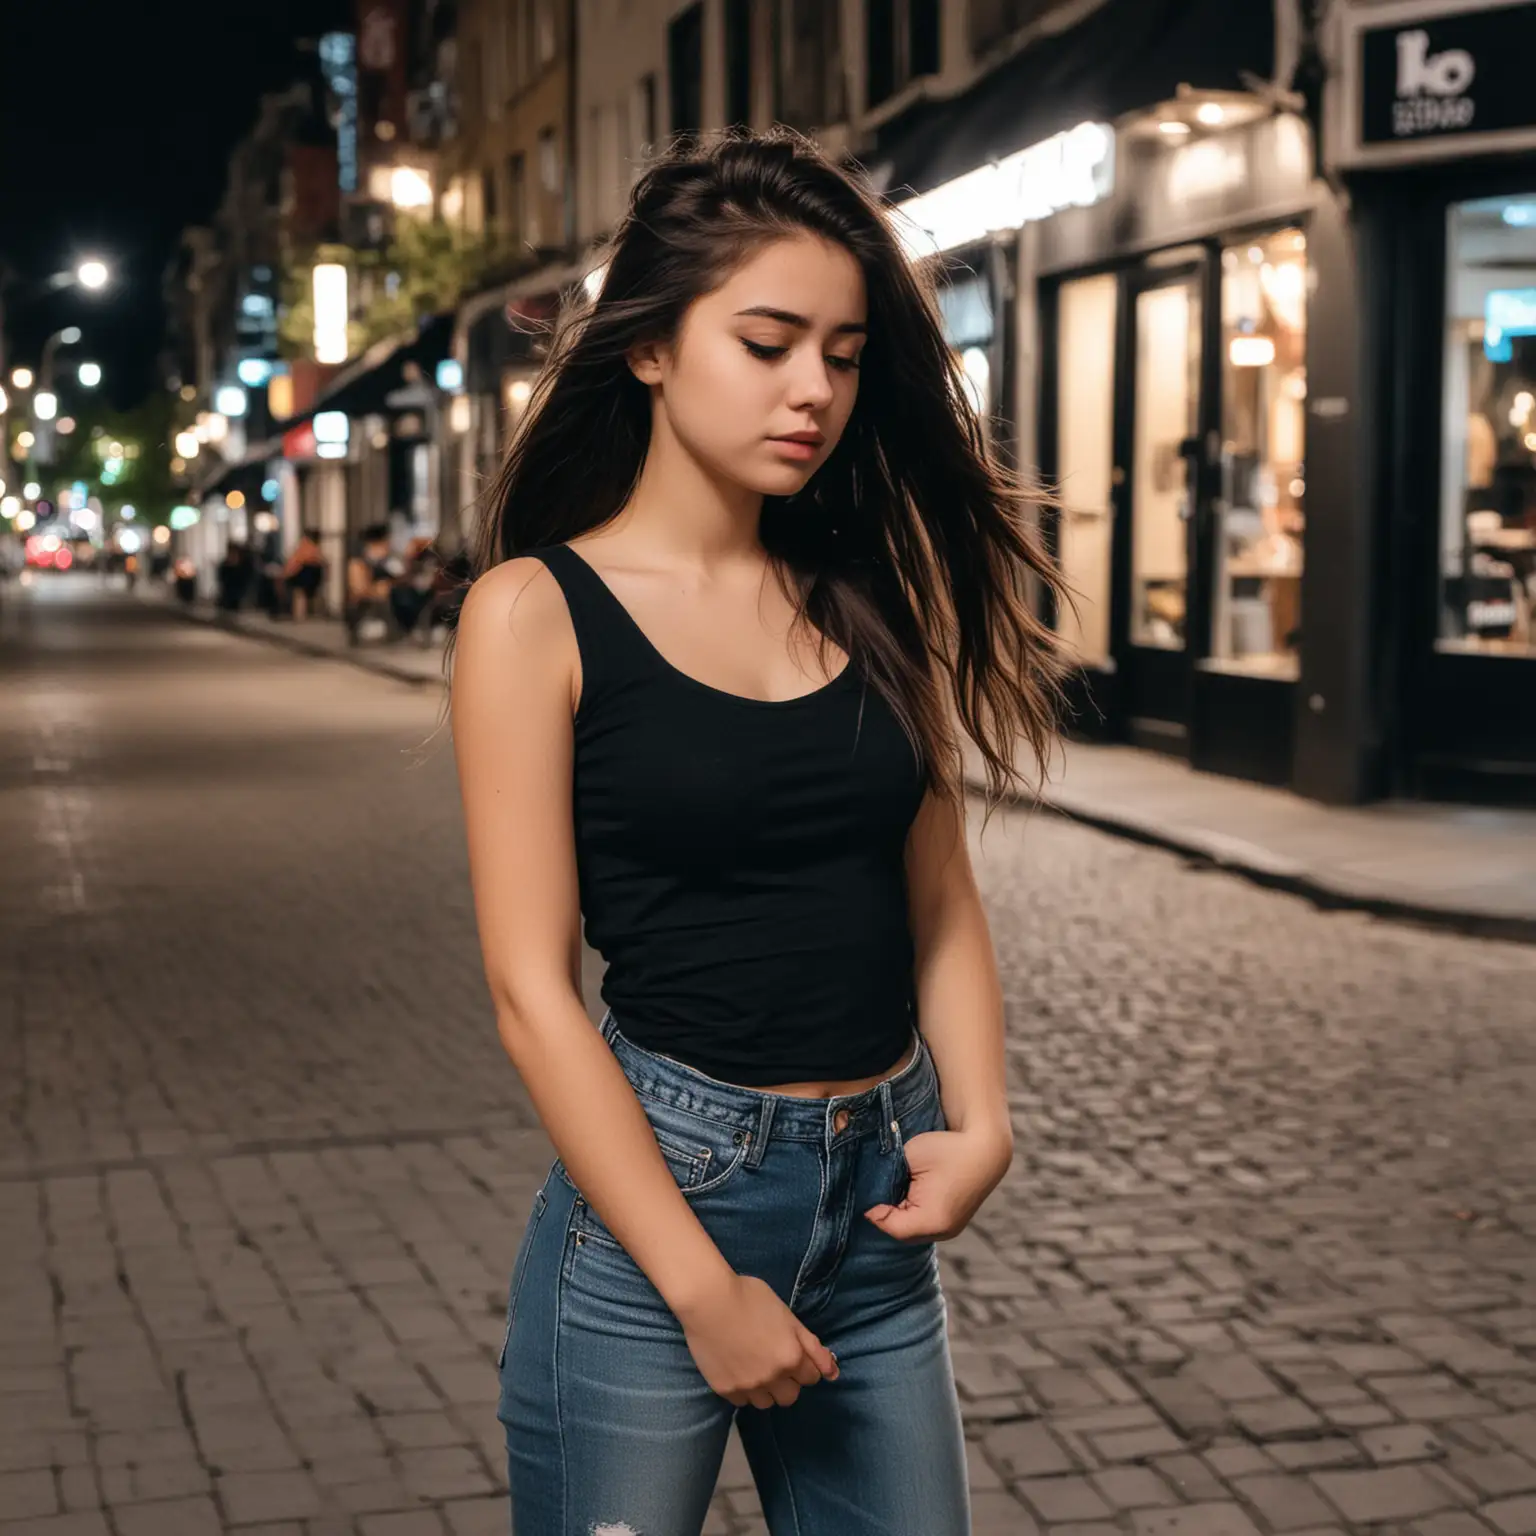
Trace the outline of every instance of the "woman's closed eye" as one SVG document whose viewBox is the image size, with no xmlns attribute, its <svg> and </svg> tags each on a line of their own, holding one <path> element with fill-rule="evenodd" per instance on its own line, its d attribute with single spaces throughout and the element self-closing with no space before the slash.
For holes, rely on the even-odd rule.
<svg viewBox="0 0 1536 1536">
<path fill-rule="evenodd" d="M 763 344 L 742 337 L 742 344 L 751 355 L 761 360 L 770 361 L 783 357 L 789 350 L 788 346 Z M 850 372 L 855 371 L 860 367 L 858 358 L 833 354 L 826 357 L 827 363 L 837 370 Z"/>
</svg>

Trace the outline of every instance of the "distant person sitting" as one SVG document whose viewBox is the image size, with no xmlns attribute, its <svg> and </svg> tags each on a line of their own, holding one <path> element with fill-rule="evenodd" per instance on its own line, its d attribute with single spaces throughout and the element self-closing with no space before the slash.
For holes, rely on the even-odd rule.
<svg viewBox="0 0 1536 1536">
<path fill-rule="evenodd" d="M 307 618 L 323 582 L 325 571 L 325 563 L 319 540 L 318 530 L 305 528 L 283 568 L 283 577 L 289 597 L 291 615 L 295 620 Z"/>
<path fill-rule="evenodd" d="M 400 570 L 391 556 L 389 528 L 380 522 L 364 528 L 360 537 L 360 552 L 349 560 L 347 570 L 347 605 L 345 619 L 349 642 L 356 645 L 366 638 L 392 639 L 400 632 L 390 597 Z"/>
</svg>

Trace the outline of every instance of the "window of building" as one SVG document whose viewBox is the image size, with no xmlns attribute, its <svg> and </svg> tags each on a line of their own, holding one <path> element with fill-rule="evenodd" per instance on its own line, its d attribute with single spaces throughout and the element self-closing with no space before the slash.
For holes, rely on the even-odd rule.
<svg viewBox="0 0 1536 1536">
<path fill-rule="evenodd" d="M 1060 499 L 1057 541 L 1060 570 L 1074 598 L 1058 615 L 1058 629 L 1070 652 L 1081 665 L 1103 665 L 1110 657 L 1113 503 L 1112 491 L 1115 345 L 1118 283 L 1114 274 L 1100 274 L 1063 283 L 1059 291 L 1057 323 L 1058 392 L 1057 427 L 1057 477 Z"/>
<path fill-rule="evenodd" d="M 487 167 L 482 170 L 480 177 L 482 223 L 479 227 L 490 230 L 496 226 L 499 214 L 495 168 Z"/>
<path fill-rule="evenodd" d="M 507 18 L 501 7 L 494 7 L 487 19 L 488 33 L 480 61 L 485 115 L 495 120 L 501 116 L 507 94 L 509 41 Z"/>
<path fill-rule="evenodd" d="M 558 50 L 558 34 L 554 0 L 536 0 L 535 13 L 536 43 L 536 57 L 541 68 L 553 61 Z"/>
<path fill-rule="evenodd" d="M 703 125 L 703 4 L 696 3 L 676 17 L 668 27 L 668 58 L 671 130 L 675 133 L 697 133 Z"/>
<path fill-rule="evenodd" d="M 561 190 L 561 157 L 557 133 L 554 127 L 546 126 L 538 133 L 538 159 L 540 184 L 543 191 L 549 194 L 558 194 Z"/>
<path fill-rule="evenodd" d="M 1536 403 L 1536 194 L 1459 203 L 1449 209 L 1439 565 L 1441 650 L 1536 657 Z"/>
<path fill-rule="evenodd" d="M 537 231 L 531 227 L 525 155 L 521 150 L 508 157 L 509 206 L 507 211 L 509 231 L 514 241 L 530 244 L 536 244 Z"/>
<path fill-rule="evenodd" d="M 775 14 L 777 32 L 775 89 L 777 118 L 786 125 L 809 132 L 841 120 L 846 114 L 842 93 L 840 7 L 815 0 L 783 0 Z"/>
<path fill-rule="evenodd" d="M 727 125 L 750 126 L 752 103 L 752 52 L 751 48 L 752 0 L 725 0 L 724 31 L 726 112 Z"/>
<path fill-rule="evenodd" d="M 938 0 L 866 0 L 866 106 L 876 107 L 918 78 L 938 72 L 940 23 Z"/>
<path fill-rule="evenodd" d="M 1306 350 L 1306 240 L 1302 230 L 1287 229 L 1232 247 L 1222 255 L 1222 486 L 1217 508 L 1211 660 L 1222 668 L 1290 678 L 1297 676 L 1304 546 Z"/>
</svg>

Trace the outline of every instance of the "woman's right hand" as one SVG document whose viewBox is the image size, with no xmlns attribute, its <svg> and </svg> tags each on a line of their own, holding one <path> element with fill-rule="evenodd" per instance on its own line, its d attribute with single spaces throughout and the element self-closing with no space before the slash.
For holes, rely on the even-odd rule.
<svg viewBox="0 0 1536 1536">
<path fill-rule="evenodd" d="M 763 1408 L 792 1405 L 803 1387 L 839 1377 L 836 1359 L 767 1284 L 759 1278 L 734 1274 L 680 1316 L 690 1351 L 709 1387 L 735 1405 Z"/>
</svg>

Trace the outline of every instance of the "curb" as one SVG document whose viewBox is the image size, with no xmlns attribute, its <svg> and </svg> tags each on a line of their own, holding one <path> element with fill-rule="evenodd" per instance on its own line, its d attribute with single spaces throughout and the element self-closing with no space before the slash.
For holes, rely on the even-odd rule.
<svg viewBox="0 0 1536 1536">
<path fill-rule="evenodd" d="M 1071 803 L 1047 796 L 1010 795 L 1003 803 L 1027 810 L 1037 808 L 1059 817 L 1123 839 L 1178 854 L 1196 866 L 1234 875 L 1261 887 L 1297 896 L 1322 911 L 1355 911 L 1400 924 L 1520 944 L 1536 945 L 1536 916 L 1507 915 L 1482 910 L 1435 905 L 1366 893 L 1331 882 L 1327 877 L 1263 847 L 1213 832 L 1203 833 Z M 985 784 L 967 775 L 965 788 L 972 796 L 985 796 Z"/>
<path fill-rule="evenodd" d="M 371 673 L 413 686 L 442 686 L 441 675 L 426 675 L 400 667 L 361 648 L 351 648 L 339 651 L 274 627 L 270 630 L 247 627 L 243 624 L 226 622 L 214 614 L 194 608 L 176 606 L 170 610 L 185 620 L 231 635 L 271 644 L 315 658 L 340 662 Z"/>
</svg>

